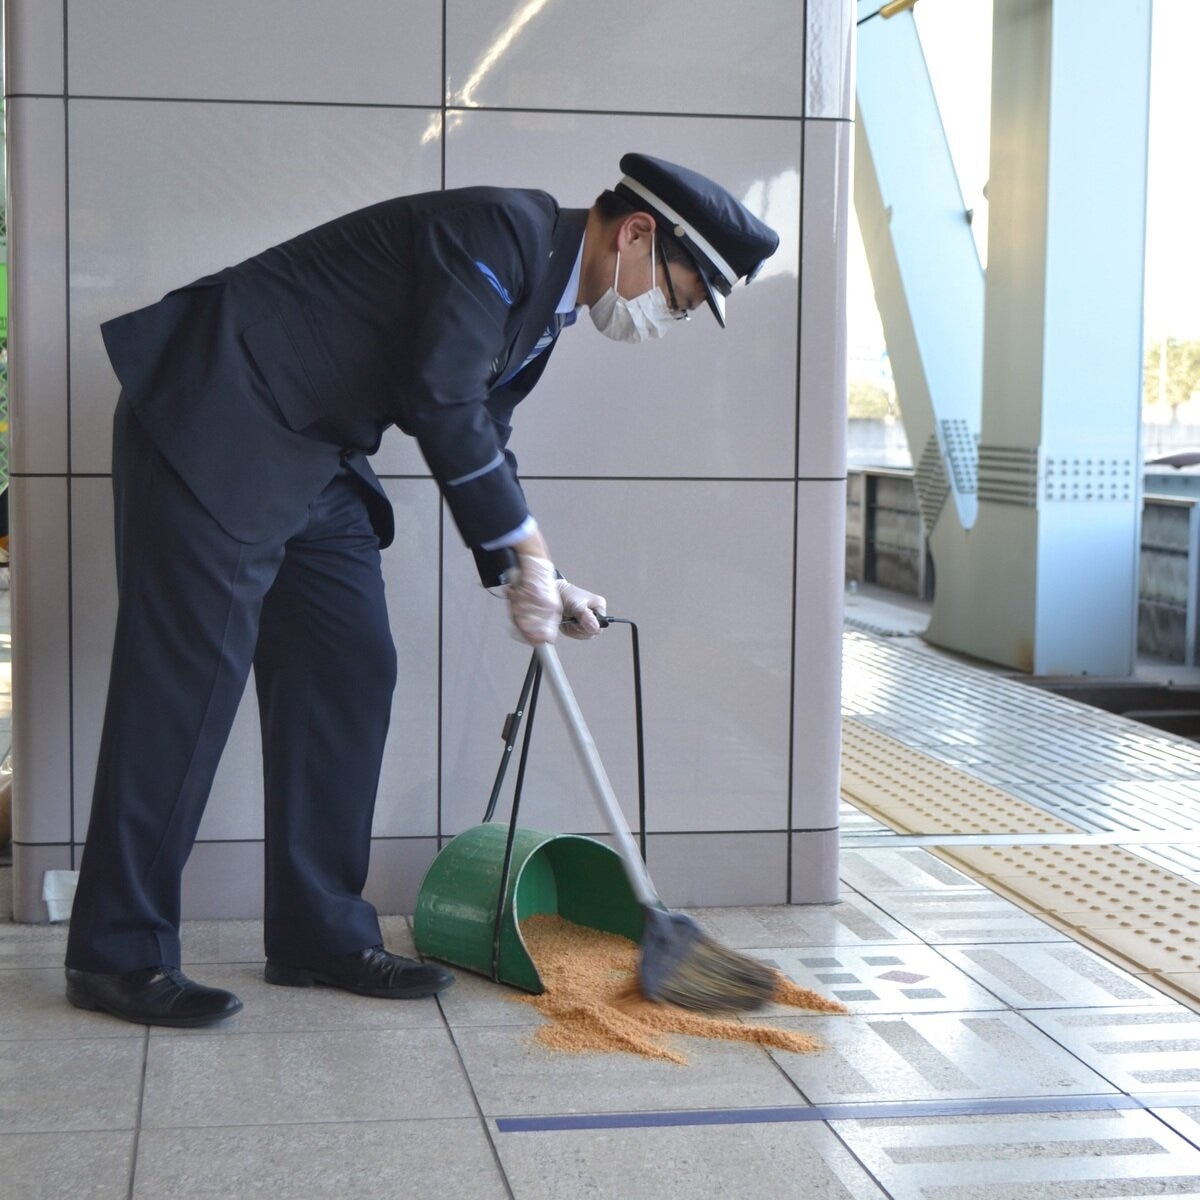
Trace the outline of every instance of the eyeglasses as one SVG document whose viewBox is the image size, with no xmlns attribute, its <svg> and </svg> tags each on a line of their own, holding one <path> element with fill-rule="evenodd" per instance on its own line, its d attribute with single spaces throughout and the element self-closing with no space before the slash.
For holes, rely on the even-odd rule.
<svg viewBox="0 0 1200 1200">
<path fill-rule="evenodd" d="M 679 305 L 674 288 L 668 260 L 660 245 L 658 249 L 667 284 L 669 312 L 673 319 L 685 321 L 690 319 L 690 312 Z"/>
</svg>

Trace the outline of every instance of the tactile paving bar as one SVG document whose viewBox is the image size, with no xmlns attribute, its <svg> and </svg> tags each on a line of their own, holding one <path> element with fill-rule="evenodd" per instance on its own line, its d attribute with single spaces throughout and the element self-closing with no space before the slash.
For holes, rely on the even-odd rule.
<svg viewBox="0 0 1200 1200">
<path fill-rule="evenodd" d="M 852 719 L 843 722 L 842 789 L 845 799 L 903 833 L 1078 833 L 1078 828 L 926 754 Z"/>
</svg>

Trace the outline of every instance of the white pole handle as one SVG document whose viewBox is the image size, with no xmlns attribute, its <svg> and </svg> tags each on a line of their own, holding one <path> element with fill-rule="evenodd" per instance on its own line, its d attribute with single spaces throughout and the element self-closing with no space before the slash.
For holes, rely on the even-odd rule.
<svg viewBox="0 0 1200 1200">
<path fill-rule="evenodd" d="M 536 646 L 537 656 L 571 734 L 574 747 L 586 774 L 603 817 L 614 838 L 635 896 L 644 907 L 659 907 L 660 903 L 648 872 L 620 808 L 592 737 L 564 672 L 555 648 L 547 643 Z"/>
</svg>

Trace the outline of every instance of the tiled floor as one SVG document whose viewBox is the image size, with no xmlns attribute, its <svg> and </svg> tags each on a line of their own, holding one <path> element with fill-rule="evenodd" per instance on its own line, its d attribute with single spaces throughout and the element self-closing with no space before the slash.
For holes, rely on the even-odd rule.
<svg viewBox="0 0 1200 1200">
<path fill-rule="evenodd" d="M 1200 1016 L 879 823 L 850 809 L 845 818 L 841 903 L 831 907 L 704 910 L 695 914 L 722 940 L 774 962 L 800 983 L 843 999 L 853 1011 L 843 1018 L 769 1009 L 769 1020 L 818 1034 L 826 1049 L 807 1056 L 708 1042 L 688 1043 L 689 1067 L 619 1056 L 556 1057 L 529 1041 L 536 1014 L 484 980 L 465 976 L 441 999 L 392 1004 L 329 991 L 271 988 L 261 980 L 261 931 L 255 922 L 194 922 L 184 929 L 185 956 L 197 978 L 238 991 L 246 1011 L 214 1031 L 149 1031 L 67 1008 L 60 989 L 64 929 L 0 924 L 0 1194 L 5 1200 L 209 1197 L 402 1197 L 675 1199 L 937 1197 L 941 1200 L 987 1200 L 1200 1195 Z M 1037 739 L 1018 719 L 975 721 L 952 701 L 962 667 L 924 653 L 905 679 L 887 637 L 851 633 L 866 642 L 846 691 L 851 712 L 905 741 L 916 672 L 926 664 L 938 686 L 916 690 L 943 707 L 909 743 L 1001 788 L 1020 786 L 1005 765 L 1015 746 Z M 1096 735 L 1134 781 L 1148 782 L 1133 753 L 1142 734 L 1103 719 Z M 1200 831 L 1200 808 L 1186 789 L 1171 796 L 1170 821 Z M 407 920 L 388 918 L 389 945 L 412 950 Z M 854 688 L 876 670 L 870 712 Z"/>
</svg>

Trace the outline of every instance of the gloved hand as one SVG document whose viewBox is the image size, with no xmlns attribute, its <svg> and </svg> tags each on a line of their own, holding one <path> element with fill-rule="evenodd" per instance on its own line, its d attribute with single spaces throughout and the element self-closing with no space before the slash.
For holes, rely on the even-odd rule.
<svg viewBox="0 0 1200 1200">
<path fill-rule="evenodd" d="M 603 627 L 595 614 L 605 615 L 606 603 L 604 597 L 591 593 L 560 578 L 556 582 L 562 605 L 564 624 L 561 631 L 564 635 L 581 640 L 589 639 L 599 633 Z"/>
<path fill-rule="evenodd" d="M 505 574 L 505 594 L 509 604 L 510 616 L 520 636 L 529 644 L 553 643 L 556 639 L 563 612 L 553 564 L 549 559 L 520 553 L 517 557 L 517 569 Z"/>
</svg>

